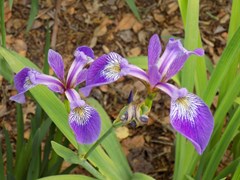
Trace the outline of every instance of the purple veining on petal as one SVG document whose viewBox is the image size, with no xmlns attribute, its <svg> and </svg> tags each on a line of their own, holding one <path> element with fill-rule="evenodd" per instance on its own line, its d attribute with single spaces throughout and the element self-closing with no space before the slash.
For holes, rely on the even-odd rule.
<svg viewBox="0 0 240 180">
<path fill-rule="evenodd" d="M 166 82 L 173 76 L 180 71 L 187 59 L 191 54 L 194 54 L 200 56 L 204 54 L 203 50 L 201 49 L 197 49 L 193 51 L 189 51 L 184 48 L 180 40 L 175 40 L 172 38 L 170 38 L 166 48 L 164 52 L 157 63 L 157 67 L 159 68 L 159 72 L 162 76 L 162 82 Z"/>
<path fill-rule="evenodd" d="M 113 52 L 110 53 L 106 55 L 103 55 L 93 62 L 87 72 L 86 84 L 87 88 L 81 89 L 81 92 L 83 92 L 83 94 L 88 95 L 93 87 L 111 83 L 117 80 L 128 73 L 128 61 L 122 57 L 118 54 Z"/>
<path fill-rule="evenodd" d="M 76 85 L 77 77 L 78 79 L 79 75 L 84 67 L 86 65 L 87 61 L 80 57 L 76 59 L 75 59 L 70 68 L 67 76 L 66 87 L 69 88 L 75 87 Z"/>
<path fill-rule="evenodd" d="M 189 141 L 191 141 L 199 154 L 202 154 L 206 147 L 210 139 L 213 129 L 214 123 L 212 114 L 210 110 L 206 104 L 197 96 L 193 94 L 189 93 L 184 97 L 182 97 L 171 101 L 171 107 L 170 118 L 172 126 L 181 134 L 186 137 Z"/>
<path fill-rule="evenodd" d="M 161 47 L 161 43 L 157 34 L 154 34 L 150 39 L 148 47 L 148 70 L 151 71 L 151 67 L 156 64 L 159 59 L 161 52 L 162 48 Z"/>
<path fill-rule="evenodd" d="M 39 74 L 30 77 L 31 81 L 35 83 L 35 84 L 39 84 L 47 86 L 50 90 L 54 91 L 55 92 L 63 94 L 65 89 L 63 83 L 58 79 L 52 76 L 47 75 L 39 73 Z"/>
<path fill-rule="evenodd" d="M 78 142 L 78 143 L 83 144 L 91 144 L 95 142 L 99 136 L 100 135 L 101 127 L 101 122 L 100 117 L 97 111 L 92 107 L 88 105 L 84 105 L 84 106 L 77 107 L 71 110 L 70 114 L 69 115 L 69 124 L 73 131 Z"/>
<path fill-rule="evenodd" d="M 76 80 L 75 86 L 74 87 L 85 81 L 87 76 L 87 70 L 89 69 L 84 68 L 78 75 L 77 79 Z"/>
<path fill-rule="evenodd" d="M 14 96 L 13 96 L 9 99 L 15 101 L 19 103 L 23 103 L 25 102 L 25 98 L 24 93 L 35 86 L 37 85 L 35 83 L 31 81 L 30 76 L 37 74 L 39 73 L 35 70 L 29 68 L 25 68 L 23 69 L 15 75 L 14 79 L 14 83 L 16 88 L 18 92 L 18 94 Z"/>
<path fill-rule="evenodd" d="M 161 78 L 162 78 L 161 74 L 158 69 L 156 65 L 152 65 L 151 67 L 150 65 L 148 72 L 149 82 L 151 86 L 152 87 L 154 87 L 159 81 L 160 83 Z"/>
<path fill-rule="evenodd" d="M 58 78 L 62 81 L 64 81 L 64 64 L 62 58 L 62 56 L 58 53 L 51 49 L 49 49 L 48 54 L 48 62 L 51 67 L 55 73 Z"/>
</svg>

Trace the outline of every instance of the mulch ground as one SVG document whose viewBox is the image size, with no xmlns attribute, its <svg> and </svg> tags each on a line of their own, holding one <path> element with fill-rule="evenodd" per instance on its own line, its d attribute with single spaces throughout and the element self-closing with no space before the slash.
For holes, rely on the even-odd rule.
<svg viewBox="0 0 240 180">
<path fill-rule="evenodd" d="M 49 0 L 39 2 L 39 11 L 32 28 L 29 33 L 26 33 L 27 22 L 30 10 L 30 1 L 26 0 L 14 1 L 12 11 L 10 11 L 6 2 L 5 16 L 7 35 L 7 47 L 30 59 L 40 67 L 43 67 L 45 41 L 46 37 L 46 30 L 49 25 L 51 32 L 51 47 L 61 53 L 64 59 L 67 70 L 71 64 L 75 47 L 82 45 L 87 45 L 93 48 L 96 56 L 113 51 L 118 53 L 125 57 L 143 55 L 147 55 L 147 49 L 148 41 L 152 34 L 156 33 L 160 35 L 163 45 L 165 45 L 169 37 L 184 38 L 184 30 L 177 1 L 173 0 L 136 0 L 142 20 L 138 21 L 134 16 L 126 4 L 124 0 L 108 0 L 104 1 L 96 0 L 93 1 L 87 0 L 82 1 L 72 0 L 53 1 Z M 154 102 L 148 125 L 142 127 L 134 128 L 129 127 L 121 129 L 118 133 L 124 151 L 134 172 L 135 171 L 142 172 L 150 175 L 157 179 L 171 179 L 173 174 L 174 158 L 174 145 L 175 133 L 169 122 L 169 115 L 170 99 L 164 94 L 159 92 Z M 220 0 L 212 1 L 202 0 L 200 7 L 200 20 L 199 24 L 204 48 L 206 53 L 211 59 L 214 65 L 216 64 L 226 44 L 231 5 L 230 0 Z M 128 96 L 132 89 L 137 88 L 139 93 L 139 98 L 143 100 L 146 95 L 146 91 L 140 81 L 130 77 L 126 77 L 113 84 L 96 88 L 92 91 L 91 96 L 95 97 L 104 107 L 112 119 L 116 118 L 121 108 L 126 105 Z M 9 97 L 16 92 L 13 86 L 5 81 L 0 75 L 0 82 L 1 86 L 0 93 L 0 138 L 4 139 L 2 131 L 3 125 L 10 131 L 12 146 L 16 147 L 16 124 L 15 117 L 16 111 L 14 103 L 9 101 Z M 24 105 L 25 123 L 25 138 L 28 138 L 30 130 L 30 115 L 34 113 L 35 107 L 34 103 L 28 99 L 28 103 Z M 76 168 L 75 173 L 80 172 Z M 3 157 L 6 158 L 5 151 Z M 58 19 L 56 16 L 57 11 Z"/>
</svg>

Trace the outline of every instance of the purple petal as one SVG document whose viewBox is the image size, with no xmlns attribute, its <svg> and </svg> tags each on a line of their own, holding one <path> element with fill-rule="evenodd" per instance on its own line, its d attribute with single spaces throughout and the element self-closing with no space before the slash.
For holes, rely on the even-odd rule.
<svg viewBox="0 0 240 180">
<path fill-rule="evenodd" d="M 161 90 L 170 96 L 172 100 L 177 100 L 179 98 L 186 96 L 188 93 L 187 89 L 185 88 L 178 89 L 177 87 L 171 84 L 167 83 L 158 83 L 155 87 Z"/>
<path fill-rule="evenodd" d="M 48 62 L 51 67 L 55 73 L 58 78 L 62 81 L 64 81 L 64 64 L 62 58 L 62 56 L 58 53 L 51 49 L 49 49 L 48 54 Z"/>
<path fill-rule="evenodd" d="M 83 59 L 82 56 L 79 56 L 79 57 L 75 59 L 70 68 L 68 73 L 67 78 L 66 85 L 67 83 L 67 88 L 72 88 L 76 86 L 77 84 L 78 79 L 84 67 L 87 63 L 87 60 Z"/>
<path fill-rule="evenodd" d="M 79 73 L 77 78 L 76 81 L 75 85 L 77 86 L 78 85 L 86 80 L 87 74 L 87 69 L 86 68 L 84 69 Z"/>
<path fill-rule="evenodd" d="M 78 143 L 83 144 L 91 144 L 95 142 L 98 138 L 100 134 L 101 128 L 101 122 L 100 117 L 97 111 L 92 107 L 88 105 L 83 105 L 85 106 L 80 106 L 73 109 L 71 111 L 69 115 L 69 124 L 73 131 L 78 142 Z"/>
<path fill-rule="evenodd" d="M 202 49 L 197 49 L 193 51 L 189 51 L 185 49 L 180 41 L 181 40 L 174 40 L 172 37 L 169 41 L 167 46 L 157 65 L 159 67 L 159 71 L 162 75 L 162 82 L 166 82 L 167 81 L 173 76 L 181 70 L 185 62 L 190 55 L 193 54 L 200 56 L 202 56 L 204 53 Z"/>
<path fill-rule="evenodd" d="M 58 79 L 52 76 L 47 75 L 39 73 L 39 74 L 30 77 L 31 81 L 35 84 L 39 84 L 47 86 L 50 90 L 54 92 L 61 93 L 61 94 L 64 93 L 65 88 L 64 87 L 63 83 Z"/>
<path fill-rule="evenodd" d="M 161 78 L 161 74 L 160 74 L 158 69 L 156 65 L 153 65 L 149 67 L 148 73 L 150 85 L 153 87 L 159 82 L 160 82 Z"/>
<path fill-rule="evenodd" d="M 31 77 L 34 76 L 39 73 L 36 70 L 28 68 L 25 68 L 23 69 L 15 75 L 14 79 L 14 83 L 17 90 L 19 94 L 16 95 L 11 97 L 10 100 L 11 100 L 15 101 L 19 103 L 23 103 L 25 102 L 25 98 L 24 93 L 35 86 L 37 85 L 35 83 L 31 81 Z"/>
<path fill-rule="evenodd" d="M 177 100 L 173 100 L 171 101 L 171 105 L 170 120 L 172 125 L 178 132 L 184 136 L 190 141 L 192 142 L 195 148 L 199 154 L 202 154 L 206 147 L 210 139 L 213 129 L 214 123 L 212 114 L 210 110 L 206 104 L 197 96 L 193 94 L 189 93 L 184 97 L 178 98 Z"/>
<path fill-rule="evenodd" d="M 150 39 L 148 47 L 148 66 L 149 71 L 151 71 L 151 67 L 156 64 L 156 63 L 159 59 L 161 53 L 162 47 L 161 49 L 161 44 L 159 38 L 157 34 L 154 34 Z"/>
<path fill-rule="evenodd" d="M 94 52 L 90 47 L 86 46 L 81 46 L 77 48 L 74 53 L 75 57 L 80 56 L 78 55 L 83 55 L 79 52 L 81 52 L 85 53 L 83 54 L 86 55 L 86 60 L 89 60 L 87 59 L 92 60 L 94 59 Z"/>
<path fill-rule="evenodd" d="M 65 94 L 70 103 L 70 104 L 71 109 L 73 109 L 77 107 L 85 105 L 85 102 L 82 100 L 81 100 L 80 96 L 76 90 L 74 89 L 67 89 L 65 92 Z"/>
<path fill-rule="evenodd" d="M 87 75 L 86 82 L 86 86 L 88 86 L 88 88 L 102 85 L 111 83 L 117 80 L 128 73 L 128 64 L 127 60 L 122 57 L 119 54 L 112 52 L 107 55 L 103 55 L 93 62 L 88 70 Z"/>
</svg>

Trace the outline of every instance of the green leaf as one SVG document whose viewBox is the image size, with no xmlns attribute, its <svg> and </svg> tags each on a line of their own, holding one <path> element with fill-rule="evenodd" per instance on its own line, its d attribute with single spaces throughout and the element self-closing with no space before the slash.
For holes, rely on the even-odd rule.
<svg viewBox="0 0 240 180">
<path fill-rule="evenodd" d="M 122 148 L 115 134 L 116 133 L 113 133 L 107 137 L 103 142 L 102 145 L 104 149 L 110 157 L 114 163 L 114 164 L 122 176 L 123 179 L 129 179 L 132 174 L 130 167 L 126 158 L 122 150 Z M 97 110 L 100 115 L 102 122 L 102 134 L 108 130 L 112 125 L 111 121 L 105 110 L 103 108 L 95 99 L 91 98 L 90 98 L 86 101 Z"/>
<path fill-rule="evenodd" d="M 52 146 L 55 152 L 65 160 L 73 164 L 78 164 L 85 168 L 89 172 L 96 177 L 100 179 L 104 179 L 102 175 L 92 166 L 87 162 L 87 160 L 82 159 L 82 160 L 79 158 L 77 154 L 76 154 L 71 150 L 53 141 L 52 142 Z"/>
<path fill-rule="evenodd" d="M 40 169 L 41 149 L 41 143 L 49 130 L 49 128 L 52 122 L 50 119 L 46 119 L 37 130 L 34 136 L 32 144 L 32 149 L 31 147 L 33 153 L 32 154 L 31 160 L 28 171 L 27 178 L 28 179 L 37 179 L 35 178 L 39 177 Z"/>
<path fill-rule="evenodd" d="M 29 30 L 30 30 L 32 26 L 36 16 L 38 13 L 38 0 L 32 0 L 31 3 L 31 8 L 29 17 L 27 25 L 27 32 L 29 32 Z"/>
<path fill-rule="evenodd" d="M 0 139 L 0 179 L 4 180 L 5 179 L 4 172 L 4 165 L 2 151 L 2 139 Z"/>
<path fill-rule="evenodd" d="M 1 30 L 1 34 L 2 40 L 1 38 L 2 42 L 1 43 L 2 47 L 6 47 L 6 35 L 5 24 L 4 9 L 4 0 L 0 0 L 0 16 Z"/>
<path fill-rule="evenodd" d="M 94 178 L 82 175 L 55 175 L 57 176 L 51 176 L 38 179 L 40 180 L 97 180 Z"/>
<path fill-rule="evenodd" d="M 134 173 L 131 179 L 132 180 L 153 180 L 155 179 L 145 174 L 141 173 Z"/>
<path fill-rule="evenodd" d="M 14 82 L 13 81 L 13 73 L 10 68 L 6 61 L 5 60 L 1 55 L 0 57 L 0 74 L 10 83 Z"/>
<path fill-rule="evenodd" d="M 12 147 L 10 141 L 9 133 L 8 132 L 5 128 L 4 126 L 3 130 L 5 138 L 6 147 L 7 155 L 7 176 L 8 178 L 13 176 L 13 160 Z"/>
<path fill-rule="evenodd" d="M 227 165 L 224 169 L 220 171 L 218 175 L 214 178 L 214 180 L 218 180 L 226 177 L 229 175 L 234 173 L 237 168 L 240 164 L 240 157 L 236 159 L 231 162 L 229 162 L 231 163 Z"/>
<path fill-rule="evenodd" d="M 24 126 L 23 117 L 22 106 L 20 104 L 16 104 L 16 109 L 17 113 L 16 117 L 17 121 L 17 137 L 16 154 L 16 161 L 18 161 L 21 155 L 22 148 L 24 144 Z"/>
<path fill-rule="evenodd" d="M 131 10 L 140 22 L 140 19 L 141 21 L 140 15 L 137 8 L 134 0 L 125 0 L 130 8 Z"/>
<path fill-rule="evenodd" d="M 236 171 L 235 172 L 232 178 L 232 180 L 239 180 L 240 178 L 240 164 L 239 164 Z"/>
<path fill-rule="evenodd" d="M 224 50 L 222 55 L 217 65 L 212 74 L 207 86 L 206 90 L 205 90 L 203 98 L 207 105 L 209 105 L 211 104 L 218 89 L 220 85 L 223 81 L 224 79 L 227 75 L 227 73 L 233 63 L 234 64 L 237 60 L 238 62 L 238 54 L 240 47 L 239 38 L 240 40 L 240 26 L 238 29 L 231 40 L 227 46 Z"/>
<path fill-rule="evenodd" d="M 239 104 L 240 106 L 240 97 L 238 97 L 235 99 L 235 103 Z"/>
<path fill-rule="evenodd" d="M 127 58 L 129 62 L 130 63 L 135 65 L 145 70 L 149 69 L 148 68 L 148 65 L 147 56 L 139 56 L 137 57 L 129 57 Z"/>
<path fill-rule="evenodd" d="M 228 146 L 234 137 L 237 133 L 240 126 L 240 108 L 239 106 L 233 117 L 229 122 L 226 129 L 223 134 L 221 139 L 220 140 L 216 145 L 213 150 L 213 152 L 208 160 L 208 162 L 202 178 L 203 179 L 212 179 L 220 161 L 221 161 L 221 159 Z"/>
</svg>

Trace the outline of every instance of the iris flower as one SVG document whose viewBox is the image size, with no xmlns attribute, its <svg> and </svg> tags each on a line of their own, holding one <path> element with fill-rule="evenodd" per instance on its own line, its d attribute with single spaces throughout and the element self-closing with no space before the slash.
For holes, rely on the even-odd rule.
<svg viewBox="0 0 240 180">
<path fill-rule="evenodd" d="M 126 75 L 131 75 L 144 81 L 150 89 L 150 92 L 155 92 L 159 89 L 168 94 L 171 98 L 170 121 L 174 129 L 187 138 L 192 143 L 199 154 L 202 154 L 208 143 L 213 130 L 213 117 L 209 108 L 204 102 L 204 101 L 197 96 L 189 92 L 184 88 L 180 89 L 171 84 L 167 83 L 168 80 L 172 78 L 175 74 L 179 72 L 190 55 L 194 54 L 195 55 L 200 56 L 204 55 L 204 51 L 201 49 L 196 49 L 193 51 L 189 51 L 184 48 L 179 40 L 170 39 L 165 50 L 161 55 L 162 50 L 160 41 L 158 35 L 155 34 L 151 37 L 148 48 L 148 70 L 147 72 L 133 65 L 129 64 L 127 60 L 116 53 L 112 52 L 106 55 L 100 57 L 92 63 L 87 73 L 86 83 L 86 87 L 80 89 L 83 94 L 88 95 L 93 87 L 111 83 Z"/>
<path fill-rule="evenodd" d="M 97 140 L 100 133 L 101 125 L 100 117 L 97 111 L 92 107 L 86 104 L 84 100 L 81 99 L 79 94 L 75 89 L 81 82 L 85 81 L 87 69 L 85 67 L 88 63 L 92 62 L 94 58 L 94 54 L 92 50 L 86 46 L 82 46 L 77 48 L 74 54 L 75 58 L 70 68 L 66 80 L 64 74 L 64 64 L 61 55 L 53 50 L 49 50 L 48 55 L 48 62 L 51 67 L 55 73 L 57 77 L 50 76 L 39 72 L 34 69 L 28 68 L 23 69 L 15 75 L 14 80 L 15 86 L 18 91 L 17 95 L 11 97 L 10 99 L 19 103 L 25 103 L 25 98 L 24 93 L 39 84 L 47 86 L 51 91 L 62 94 L 65 94 L 70 103 L 70 112 L 68 120 L 69 120 L 69 124 L 73 131 L 75 135 L 77 141 L 82 144 L 90 144 Z"/>
</svg>

